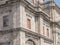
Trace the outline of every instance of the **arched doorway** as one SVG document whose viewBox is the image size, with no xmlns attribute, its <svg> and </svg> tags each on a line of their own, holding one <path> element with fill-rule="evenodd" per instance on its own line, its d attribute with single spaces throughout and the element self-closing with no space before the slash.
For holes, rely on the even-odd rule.
<svg viewBox="0 0 60 45">
<path fill-rule="evenodd" d="M 35 42 L 32 40 L 30 39 L 26 41 L 26 45 L 35 45 Z"/>
</svg>

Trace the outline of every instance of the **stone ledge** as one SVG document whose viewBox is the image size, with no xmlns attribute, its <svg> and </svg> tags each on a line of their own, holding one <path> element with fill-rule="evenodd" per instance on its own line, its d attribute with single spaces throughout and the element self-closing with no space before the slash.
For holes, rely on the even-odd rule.
<svg viewBox="0 0 60 45">
<path fill-rule="evenodd" d="M 53 40 L 47 37 L 42 35 L 35 32 L 33 32 L 27 29 L 21 27 L 17 29 L 20 30 L 30 34 L 36 36 L 40 38 L 42 38 L 52 43 L 55 42 Z"/>
<path fill-rule="evenodd" d="M 20 27 L 19 28 L 15 28 L 8 30 L 1 30 L 0 33 L 1 31 L 0 35 L 2 33 L 8 33 L 16 31 L 22 31 L 26 33 L 28 33 L 35 36 L 39 38 L 42 38 L 52 43 L 55 42 L 53 40 L 43 35 L 37 33 L 24 28 Z"/>
</svg>

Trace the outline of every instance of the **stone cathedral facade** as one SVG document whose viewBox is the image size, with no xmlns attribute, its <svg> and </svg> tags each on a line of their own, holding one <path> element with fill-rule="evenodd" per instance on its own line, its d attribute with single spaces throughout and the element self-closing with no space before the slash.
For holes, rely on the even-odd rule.
<svg viewBox="0 0 60 45">
<path fill-rule="evenodd" d="M 60 8 L 55 4 L 54 0 L 0 0 L 0 45 L 60 45 L 60 19 L 59 21 L 60 17 Z"/>
</svg>

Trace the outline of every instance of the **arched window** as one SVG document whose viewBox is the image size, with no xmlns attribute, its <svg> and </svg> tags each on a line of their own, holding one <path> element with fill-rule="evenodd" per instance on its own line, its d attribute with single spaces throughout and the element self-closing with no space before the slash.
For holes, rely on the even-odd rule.
<svg viewBox="0 0 60 45">
<path fill-rule="evenodd" d="M 35 45 L 35 42 L 34 41 L 29 39 L 29 40 L 26 41 L 26 45 Z"/>
</svg>

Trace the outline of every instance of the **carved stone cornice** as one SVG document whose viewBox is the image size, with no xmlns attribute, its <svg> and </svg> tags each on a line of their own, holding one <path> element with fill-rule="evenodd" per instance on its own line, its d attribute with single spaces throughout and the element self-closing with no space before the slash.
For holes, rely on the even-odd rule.
<svg viewBox="0 0 60 45">
<path fill-rule="evenodd" d="M 49 21 L 50 21 L 50 16 L 42 10 L 39 11 L 38 9 L 34 9 L 34 8 L 28 5 L 26 5 L 25 8 L 29 10 L 31 12 L 35 14 L 35 16 L 37 16 L 41 15 L 46 19 Z"/>
<path fill-rule="evenodd" d="M 21 0 L 21 1 L 25 6 L 25 8 L 29 10 L 31 12 L 37 15 L 40 15 L 40 13 L 49 20 L 50 17 L 49 17 L 47 13 L 43 13 L 45 12 L 38 9 L 41 8 L 37 6 L 37 7 L 32 5 L 28 2 L 25 0 Z M 7 1 L 6 4 L 0 5 L 0 8 L 5 7 L 11 5 L 11 6 L 15 4 L 15 3 L 19 1 Z"/>
<path fill-rule="evenodd" d="M 25 8 L 29 10 L 34 13 L 35 13 L 39 11 L 38 9 L 38 5 L 36 6 L 35 6 L 31 4 L 26 0 L 22 0 L 23 5 L 24 3 Z"/>
<path fill-rule="evenodd" d="M 57 22 L 53 22 L 50 24 L 54 25 L 53 24 L 58 26 L 59 28 L 60 26 Z"/>
<path fill-rule="evenodd" d="M 42 38 L 52 43 L 53 43 L 53 40 L 43 35 L 37 33 L 24 28 L 20 27 L 19 28 L 15 28 L 7 30 L 0 30 L 0 32 L 6 34 L 4 33 L 9 33 L 17 31 L 22 31 L 28 34 L 33 35 L 39 38 Z"/>
<path fill-rule="evenodd" d="M 53 43 L 53 40 L 43 35 L 37 33 L 24 28 L 21 27 L 16 29 L 19 30 L 24 31 L 24 32 L 29 34 L 32 35 L 36 36 L 37 37 L 42 38 L 52 43 Z"/>
</svg>

